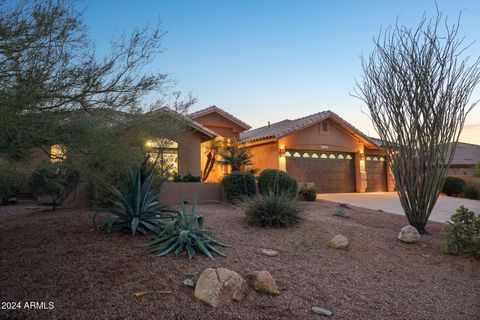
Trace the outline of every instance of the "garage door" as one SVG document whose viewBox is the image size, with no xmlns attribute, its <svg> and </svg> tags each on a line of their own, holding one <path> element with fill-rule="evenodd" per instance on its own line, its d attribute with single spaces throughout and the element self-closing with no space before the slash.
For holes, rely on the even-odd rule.
<svg viewBox="0 0 480 320">
<path fill-rule="evenodd" d="M 373 155 L 367 155 L 365 159 L 365 164 L 367 176 L 367 187 L 366 192 L 380 192 L 387 191 L 387 170 L 385 158 L 383 156 Z"/>
<path fill-rule="evenodd" d="M 356 192 L 355 181 L 355 167 L 354 154 L 348 153 L 342 153 L 315 151 L 287 150 L 286 154 L 286 171 L 293 176 L 300 182 L 313 182 L 317 188 L 318 193 L 352 192 Z"/>
</svg>

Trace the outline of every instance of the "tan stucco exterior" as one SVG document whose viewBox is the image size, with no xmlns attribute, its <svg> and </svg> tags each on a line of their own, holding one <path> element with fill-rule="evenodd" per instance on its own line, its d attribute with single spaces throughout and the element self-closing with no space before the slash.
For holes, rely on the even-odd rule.
<svg viewBox="0 0 480 320">
<path fill-rule="evenodd" d="M 243 128 L 218 113 L 213 112 L 208 114 L 193 118 L 195 121 L 210 129 L 214 131 L 226 139 L 229 139 L 237 141 L 239 140 L 239 133 L 245 131 L 245 128 Z"/>
</svg>

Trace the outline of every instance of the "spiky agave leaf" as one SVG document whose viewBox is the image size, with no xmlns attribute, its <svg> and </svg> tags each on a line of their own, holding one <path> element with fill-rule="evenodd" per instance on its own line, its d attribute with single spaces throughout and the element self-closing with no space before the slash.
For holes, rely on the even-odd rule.
<svg viewBox="0 0 480 320">
<path fill-rule="evenodd" d="M 209 258 L 214 259 L 212 252 L 224 257 L 226 255 L 219 250 L 213 245 L 228 246 L 221 242 L 210 232 L 204 230 L 204 217 L 196 215 L 196 207 L 194 203 L 192 210 L 189 214 L 183 202 L 181 203 L 179 212 L 174 220 L 167 224 L 161 233 L 150 242 L 143 246 L 149 247 L 147 251 L 158 256 L 164 256 L 174 251 L 177 256 L 185 251 L 190 261 L 195 257 L 197 251 L 201 252 Z"/>
</svg>

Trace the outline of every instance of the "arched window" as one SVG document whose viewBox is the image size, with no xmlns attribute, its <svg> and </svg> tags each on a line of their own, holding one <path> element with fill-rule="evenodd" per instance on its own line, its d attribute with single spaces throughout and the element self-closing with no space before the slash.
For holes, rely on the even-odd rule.
<svg viewBox="0 0 480 320">
<path fill-rule="evenodd" d="M 66 148 L 65 146 L 59 144 L 55 144 L 50 147 L 50 160 L 52 163 L 56 163 L 64 161 L 67 157 Z"/>
<path fill-rule="evenodd" d="M 159 170 L 159 174 L 167 179 L 172 180 L 178 173 L 178 143 L 172 140 L 163 138 L 153 139 L 145 141 L 145 146 L 146 152 L 149 157 L 149 162 L 155 166 Z"/>
</svg>

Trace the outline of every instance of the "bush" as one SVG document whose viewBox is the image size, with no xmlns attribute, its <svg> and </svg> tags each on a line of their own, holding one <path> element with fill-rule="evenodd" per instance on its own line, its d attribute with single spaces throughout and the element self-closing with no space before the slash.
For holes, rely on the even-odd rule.
<svg viewBox="0 0 480 320">
<path fill-rule="evenodd" d="M 466 185 L 465 181 L 459 178 L 455 177 L 446 177 L 445 180 L 442 190 L 442 192 L 443 192 L 449 196 L 456 196 L 460 195 L 463 191 Z"/>
<path fill-rule="evenodd" d="M 300 195 L 302 195 L 305 201 L 314 201 L 316 200 L 317 192 L 316 187 L 312 186 L 308 187 L 302 187 L 299 192 Z"/>
<path fill-rule="evenodd" d="M 472 199 L 479 199 L 479 194 L 480 196 L 479 190 L 473 185 L 466 185 L 464 189 L 464 194 L 465 198 Z"/>
<path fill-rule="evenodd" d="M 298 223 L 301 217 L 300 215 L 303 210 L 296 199 L 291 197 L 291 194 L 283 193 L 275 193 L 271 191 L 266 194 L 259 194 L 251 198 L 246 198 L 244 202 L 246 217 L 248 224 L 255 225 L 262 227 L 287 227 Z"/>
<path fill-rule="evenodd" d="M 145 245 L 150 247 L 149 252 L 161 257 L 174 251 L 177 256 L 186 250 L 189 260 L 193 259 L 197 251 L 201 252 L 211 259 L 214 259 L 211 253 L 211 251 L 223 256 L 224 254 L 214 247 L 214 245 L 227 246 L 222 243 L 210 232 L 204 230 L 204 220 L 202 216 L 196 216 L 196 206 L 193 205 L 191 213 L 188 213 L 184 205 L 181 203 L 181 209 L 174 220 L 167 224 L 162 232 L 151 242 Z"/>
<path fill-rule="evenodd" d="M 167 210 L 166 206 L 161 205 L 158 201 L 161 191 L 161 183 L 156 182 L 154 172 L 150 173 L 142 183 L 141 178 L 141 170 L 135 169 L 130 174 L 130 179 L 128 184 L 124 186 L 122 192 L 112 186 L 112 192 L 117 198 L 114 202 L 114 208 L 99 209 L 98 212 L 107 212 L 112 214 L 105 226 L 105 230 L 109 233 L 113 231 L 130 230 L 134 236 L 137 233 L 145 234 L 149 232 L 157 233 L 161 232 L 161 228 L 166 224 L 163 221 L 167 213 L 172 211 Z"/>
<path fill-rule="evenodd" d="M 60 205 L 76 187 L 79 181 L 79 175 L 77 171 L 71 168 L 68 164 L 62 163 L 54 163 L 46 162 L 34 170 L 29 178 L 28 183 L 30 188 L 36 197 L 37 196 L 46 195 L 50 197 L 50 203 L 55 210 L 55 206 Z"/>
<path fill-rule="evenodd" d="M 183 176 L 179 175 L 175 176 L 173 182 L 201 182 L 201 177 L 199 176 L 193 176 L 192 174 L 188 173 L 188 174 L 182 177 Z"/>
<path fill-rule="evenodd" d="M 472 211 L 462 205 L 456 210 L 455 214 L 451 216 L 451 221 L 447 222 L 444 232 L 445 232 L 446 239 L 445 252 L 456 255 L 461 254 L 466 254 L 471 255 L 480 260 L 480 216 L 476 216 Z"/>
<path fill-rule="evenodd" d="M 10 198 L 16 195 L 20 188 L 23 180 L 21 175 L 17 173 L 13 167 L 5 164 L 1 164 L 0 167 L 0 199 L 3 204 L 8 204 Z"/>
<path fill-rule="evenodd" d="M 251 173 L 243 171 L 235 171 L 224 177 L 222 181 L 224 192 L 228 200 L 232 201 L 240 199 L 245 196 L 251 196 L 256 193 L 256 189 L 255 178 Z"/>
<path fill-rule="evenodd" d="M 280 194 L 281 193 L 289 196 L 293 198 L 297 196 L 298 190 L 298 185 L 296 180 L 291 176 L 287 173 L 283 171 L 275 169 L 266 169 L 261 172 L 258 182 L 259 193 L 266 195 L 272 192 L 276 194 Z"/>
</svg>

